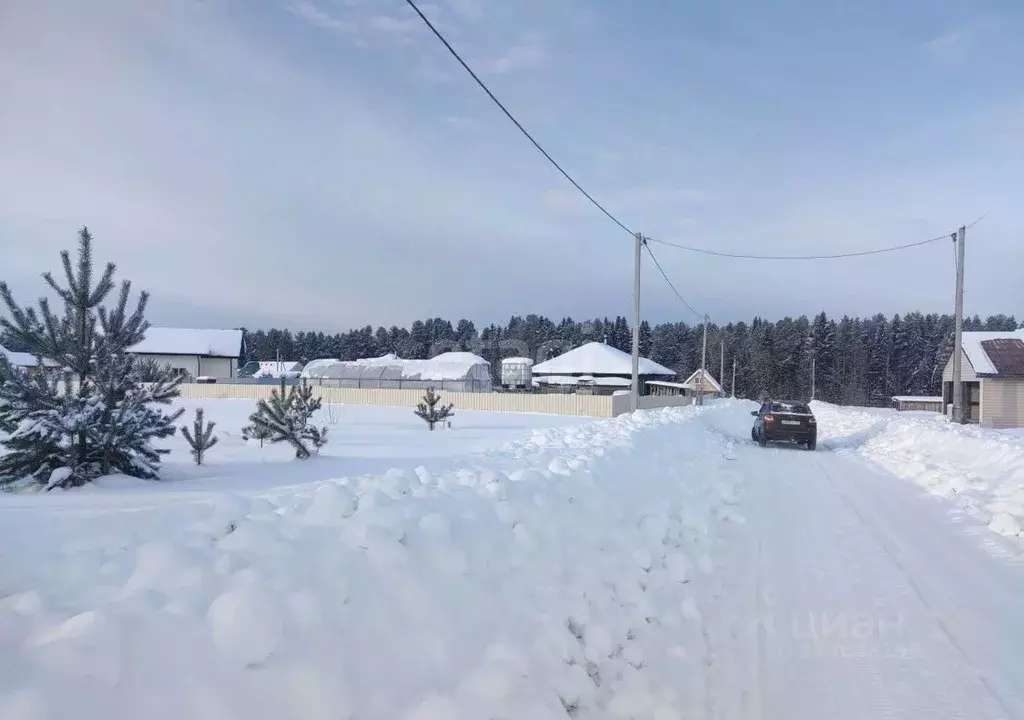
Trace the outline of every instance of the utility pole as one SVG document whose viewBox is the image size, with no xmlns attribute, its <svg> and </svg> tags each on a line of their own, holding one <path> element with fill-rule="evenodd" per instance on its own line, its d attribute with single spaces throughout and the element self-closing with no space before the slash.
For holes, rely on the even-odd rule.
<svg viewBox="0 0 1024 720">
<path fill-rule="evenodd" d="M 724 338 L 720 342 L 720 371 L 718 379 L 719 383 L 722 384 L 724 383 Z M 724 390 L 724 384 L 723 387 Z"/>
<path fill-rule="evenodd" d="M 633 303 L 632 352 L 631 387 L 631 410 L 636 411 L 639 405 L 639 352 L 640 330 L 640 272 L 642 247 L 645 241 L 642 235 L 638 231 L 634 236 L 634 278 Z"/>
<path fill-rule="evenodd" d="M 963 407 L 963 390 L 961 380 L 963 305 L 964 281 L 965 227 L 961 226 L 956 234 L 951 237 L 957 246 L 955 309 L 954 349 L 952 375 L 953 391 L 953 421 L 959 423 L 965 423 L 967 415 Z"/>
<path fill-rule="evenodd" d="M 732 398 L 735 399 L 736 395 L 735 391 L 736 389 L 736 372 L 737 362 L 734 356 L 733 362 L 732 377 L 731 390 Z"/>
<path fill-rule="evenodd" d="M 812 401 L 815 399 L 816 387 L 816 358 L 812 357 L 811 378 L 811 387 L 810 398 Z"/>
<path fill-rule="evenodd" d="M 698 376 L 698 391 L 697 402 L 699 405 L 703 405 L 703 386 L 704 374 L 706 371 L 707 334 L 708 315 L 705 315 L 704 320 L 702 348 L 701 370 Z"/>
</svg>

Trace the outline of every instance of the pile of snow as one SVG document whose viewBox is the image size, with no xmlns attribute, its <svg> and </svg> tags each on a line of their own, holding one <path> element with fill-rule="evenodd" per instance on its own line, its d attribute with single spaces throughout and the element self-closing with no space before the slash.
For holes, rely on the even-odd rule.
<svg viewBox="0 0 1024 720">
<path fill-rule="evenodd" d="M 543 429 L 439 473 L 422 468 L 273 489 L 260 496 L 209 493 L 130 508 L 107 509 L 67 503 L 83 496 L 67 492 L 64 505 L 0 505 L 0 545 L 13 549 L 0 558 L 0 717 L 39 720 L 73 717 L 246 720 L 299 718 L 303 720 L 618 717 L 666 718 L 701 715 L 704 696 L 681 685 L 681 679 L 704 677 L 702 610 L 695 590 L 713 570 L 720 529 L 744 520 L 734 507 L 740 495 L 740 474 L 730 467 L 730 444 L 689 420 L 712 409 L 688 407 L 638 413 L 569 427 Z"/>
<path fill-rule="evenodd" d="M 988 525 L 990 530 L 1008 537 L 1020 537 L 1024 528 L 1024 437 L 970 425 L 957 425 L 934 413 L 900 413 L 844 408 L 815 403 L 820 428 L 829 428 L 836 437 L 824 443 L 826 447 L 851 451 L 878 464 L 895 476 L 914 482 L 933 494 L 954 500 L 958 509 Z"/>
</svg>

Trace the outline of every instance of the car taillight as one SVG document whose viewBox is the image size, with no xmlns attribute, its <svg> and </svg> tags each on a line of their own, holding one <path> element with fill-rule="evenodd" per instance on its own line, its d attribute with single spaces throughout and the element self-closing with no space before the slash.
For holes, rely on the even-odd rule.
<svg viewBox="0 0 1024 720">
<path fill-rule="evenodd" d="M 765 417 L 764 415 L 764 420 L 767 424 L 774 421 L 774 417 L 770 415 L 766 415 Z"/>
<path fill-rule="evenodd" d="M 809 418 L 808 419 L 808 423 L 811 424 L 816 424 L 816 418 L 812 417 L 811 417 Z"/>
</svg>

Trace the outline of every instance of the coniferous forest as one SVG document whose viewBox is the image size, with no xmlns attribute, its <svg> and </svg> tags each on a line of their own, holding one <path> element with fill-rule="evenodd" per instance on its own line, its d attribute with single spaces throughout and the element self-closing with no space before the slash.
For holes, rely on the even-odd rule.
<svg viewBox="0 0 1024 720">
<path fill-rule="evenodd" d="M 953 316 L 914 312 L 904 315 L 833 319 L 821 313 L 813 317 L 787 318 L 773 322 L 761 318 L 724 325 L 708 325 L 707 366 L 713 375 L 719 375 L 721 349 L 724 342 L 724 388 L 731 390 L 732 362 L 736 360 L 736 395 L 743 397 L 809 398 L 813 360 L 817 399 L 843 404 L 885 406 L 893 395 L 934 395 L 940 392 L 941 370 L 952 348 Z M 440 318 L 414 322 L 410 328 L 365 327 L 340 334 L 273 329 L 246 331 L 246 361 L 275 359 L 307 361 L 318 358 L 358 359 L 392 353 L 408 359 L 425 358 L 451 350 L 471 351 L 490 361 L 493 373 L 498 373 L 502 357 L 525 356 L 539 362 L 590 341 L 601 341 L 629 353 L 632 339 L 630 323 L 623 317 L 578 321 L 568 318 L 557 321 L 538 315 L 514 316 L 504 325 L 493 324 L 478 330 L 472 321 L 462 319 L 455 324 Z M 640 353 L 686 376 L 700 365 L 703 326 L 683 323 L 663 323 L 651 327 L 645 320 L 640 327 Z M 976 316 L 965 318 L 964 330 L 1011 330 L 1019 327 L 1015 316 L 997 315 L 982 319 Z"/>
</svg>

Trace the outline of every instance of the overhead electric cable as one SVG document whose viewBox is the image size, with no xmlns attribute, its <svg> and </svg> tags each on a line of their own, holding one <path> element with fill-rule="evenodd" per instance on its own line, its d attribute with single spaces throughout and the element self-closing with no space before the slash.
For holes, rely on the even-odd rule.
<svg viewBox="0 0 1024 720">
<path fill-rule="evenodd" d="M 405 0 L 408 4 L 433 33 L 480 87 L 508 118 L 545 158 L 588 200 L 600 211 L 622 229 L 631 235 L 634 233 L 626 225 L 610 212 L 589 193 L 551 156 L 514 116 L 481 79 L 419 8 L 413 0 Z"/>
<path fill-rule="evenodd" d="M 798 261 L 821 260 L 849 258 L 893 252 L 925 245 L 949 239 L 949 234 L 944 234 L 940 236 L 907 244 L 867 250 L 842 253 L 813 255 L 762 255 L 721 252 L 648 237 L 649 242 L 657 243 L 690 252 L 725 258 L 738 259 L 782 261 Z"/>
</svg>

